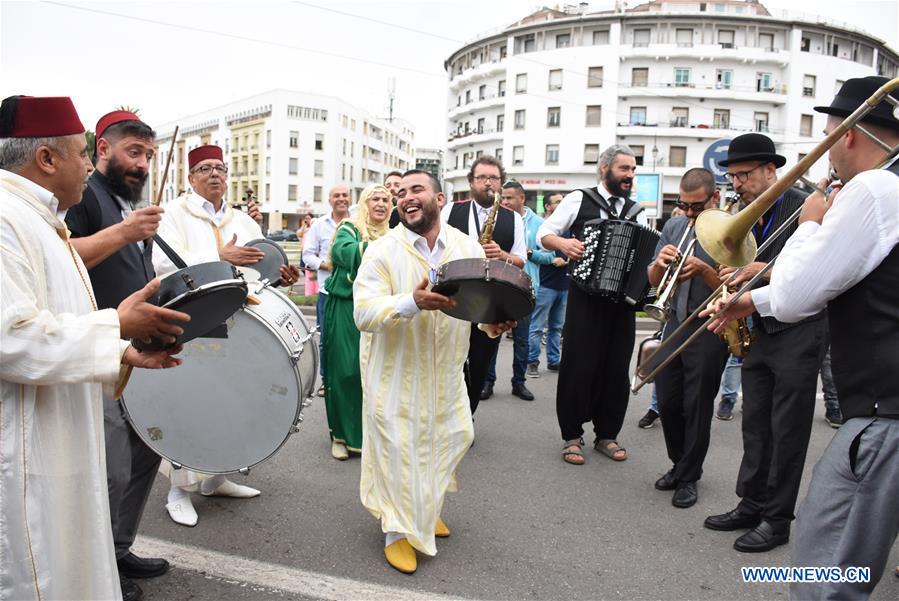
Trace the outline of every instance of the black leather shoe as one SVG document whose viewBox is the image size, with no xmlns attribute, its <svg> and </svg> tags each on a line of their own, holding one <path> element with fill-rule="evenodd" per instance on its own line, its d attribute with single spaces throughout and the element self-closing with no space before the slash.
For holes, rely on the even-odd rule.
<svg viewBox="0 0 899 601">
<path fill-rule="evenodd" d="M 143 597 L 143 592 L 137 583 L 121 575 L 120 576 L 120 585 L 123 601 L 140 601 Z"/>
<path fill-rule="evenodd" d="M 480 394 L 480 400 L 486 400 L 493 396 L 493 383 L 485 383 Z"/>
<path fill-rule="evenodd" d="M 776 528 L 767 521 L 762 521 L 759 525 L 741 536 L 734 542 L 734 548 L 738 551 L 748 553 L 768 551 L 778 546 L 786 544 L 789 540 L 789 525 L 785 528 Z"/>
<path fill-rule="evenodd" d="M 551 371 L 558 372 L 560 369 L 560 364 L 548 364 L 547 369 Z"/>
<path fill-rule="evenodd" d="M 169 562 L 164 559 L 156 558 L 142 558 L 130 553 L 117 560 L 117 564 L 120 575 L 130 578 L 148 578 L 160 576 L 166 573 L 169 568 Z"/>
<path fill-rule="evenodd" d="M 726 513 L 707 517 L 704 522 L 704 526 L 709 529 L 721 531 L 733 531 L 733 530 L 754 528 L 759 524 L 761 520 L 760 516 L 743 512 L 737 508 Z"/>
<path fill-rule="evenodd" d="M 677 488 L 678 482 L 674 475 L 674 469 L 670 470 L 655 482 L 654 486 L 656 490 L 665 491 L 675 490 Z"/>
<path fill-rule="evenodd" d="M 526 387 L 524 383 L 512 384 L 512 394 L 518 397 L 523 400 L 528 401 L 533 401 L 535 397 L 531 391 Z"/>
<path fill-rule="evenodd" d="M 690 507 L 696 503 L 698 498 L 697 486 L 695 482 L 679 482 L 672 498 L 672 505 L 679 508 L 686 508 Z"/>
</svg>

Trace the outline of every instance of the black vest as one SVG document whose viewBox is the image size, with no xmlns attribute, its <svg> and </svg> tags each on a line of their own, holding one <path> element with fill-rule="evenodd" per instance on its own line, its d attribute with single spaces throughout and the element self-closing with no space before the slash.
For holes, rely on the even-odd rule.
<svg viewBox="0 0 899 601">
<path fill-rule="evenodd" d="M 583 232 L 584 224 L 590 220 L 603 218 L 600 204 L 591 198 L 585 190 L 581 190 L 583 197 L 578 213 L 570 229 L 572 236 L 578 240 L 583 241 Z M 627 218 L 633 220 L 642 209 L 637 210 L 637 203 L 629 199 L 625 198 L 620 217 L 622 219 Z M 599 192 L 598 187 L 591 189 L 599 198 L 603 198 Z"/>
<path fill-rule="evenodd" d="M 757 225 L 752 231 L 759 247 L 767 239 L 760 236 L 766 229 L 768 238 L 798 209 L 802 207 L 807 194 L 795 188 L 789 188 L 784 194 L 782 200 L 775 206 L 769 209 L 765 215 L 766 220 L 773 215 L 770 225 L 766 224 L 764 230 Z M 753 328 L 758 327 L 767 333 L 772 334 L 803 324 L 821 319 L 826 315 L 826 311 L 821 312 L 795 323 L 784 323 L 770 316 L 760 317 L 758 313 L 753 315 Z M 753 260 L 768 263 L 775 259 L 798 227 L 798 220 L 796 220 L 767 248 Z M 768 282 L 763 279 L 757 284 L 756 288 L 767 286 Z"/>
<path fill-rule="evenodd" d="M 509 209 L 501 205 L 498 210 L 493 233 L 493 241 L 497 243 L 504 252 L 510 252 L 514 244 L 515 224 L 514 213 Z M 469 221 L 472 209 L 471 204 L 475 201 L 470 200 L 460 201 L 453 204 L 448 220 L 448 223 L 465 234 L 469 235 Z M 480 223 L 482 229 L 484 224 Z"/>
<path fill-rule="evenodd" d="M 840 405 L 844 419 L 875 415 L 899 419 L 899 246 L 895 246 L 883 262 L 860 282 L 828 303 L 828 311 L 830 326 L 832 367 Z M 899 175 L 899 162 L 892 165 L 888 170 Z"/>
<path fill-rule="evenodd" d="M 99 309 L 117 307 L 125 298 L 146 285 L 155 275 L 152 260 L 152 244 L 146 244 L 143 254 L 136 242 L 123 247 L 90 270 L 89 274 Z M 123 221 L 120 205 L 107 186 L 105 176 L 98 171 L 94 171 L 89 180 L 80 203 L 68 210 L 66 217 L 66 222 L 74 237 L 86 237 Z"/>
</svg>

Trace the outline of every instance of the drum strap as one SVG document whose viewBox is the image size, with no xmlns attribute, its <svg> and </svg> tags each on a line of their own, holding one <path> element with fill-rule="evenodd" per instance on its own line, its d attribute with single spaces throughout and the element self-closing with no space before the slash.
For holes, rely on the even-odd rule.
<svg viewBox="0 0 899 601">
<path fill-rule="evenodd" d="M 228 208 L 222 221 L 217 226 L 214 221 L 207 213 L 195 211 L 193 207 L 186 205 L 192 215 L 200 219 L 207 221 L 213 229 L 213 232 L 215 236 L 217 249 L 219 251 L 223 248 L 224 244 L 221 230 L 233 219 L 234 215 L 233 209 Z"/>
</svg>

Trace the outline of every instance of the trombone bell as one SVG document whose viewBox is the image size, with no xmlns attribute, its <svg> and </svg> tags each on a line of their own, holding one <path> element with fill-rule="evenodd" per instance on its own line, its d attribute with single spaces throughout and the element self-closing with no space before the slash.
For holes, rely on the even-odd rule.
<svg viewBox="0 0 899 601">
<path fill-rule="evenodd" d="M 701 246 L 717 263 L 733 267 L 742 267 L 752 262 L 756 256 L 757 246 L 755 239 L 751 232 L 751 226 L 747 229 L 738 219 L 740 215 L 733 215 L 721 209 L 707 209 L 698 216 L 695 226 L 695 232 L 696 238 Z"/>
</svg>

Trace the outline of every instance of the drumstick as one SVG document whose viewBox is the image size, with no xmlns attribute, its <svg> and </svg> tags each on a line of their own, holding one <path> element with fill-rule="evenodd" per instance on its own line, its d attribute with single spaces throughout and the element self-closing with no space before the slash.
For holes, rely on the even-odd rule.
<svg viewBox="0 0 899 601">
<path fill-rule="evenodd" d="M 169 169 L 174 151 L 175 143 L 180 126 L 176 126 L 173 133 L 169 151 L 163 173 L 161 182 L 156 194 L 155 202 L 152 202 L 153 206 L 157 206 L 160 204 Z"/>
</svg>

